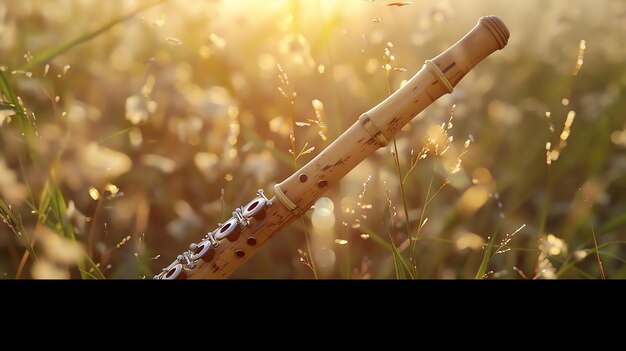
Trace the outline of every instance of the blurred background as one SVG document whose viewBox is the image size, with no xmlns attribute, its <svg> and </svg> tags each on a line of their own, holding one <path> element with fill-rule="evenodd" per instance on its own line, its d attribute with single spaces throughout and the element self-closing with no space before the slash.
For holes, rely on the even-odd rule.
<svg viewBox="0 0 626 351">
<path fill-rule="evenodd" d="M 511 30 L 509 45 L 474 68 L 450 95 L 440 98 L 398 134 L 396 156 L 391 145 L 381 149 L 351 172 L 306 215 L 306 229 L 299 220 L 278 235 L 232 276 L 236 278 L 313 278 L 304 230 L 310 235 L 313 260 L 320 278 L 626 278 L 626 64 L 626 3 L 620 0 L 544 2 L 423 0 L 411 2 L 369 1 L 190 1 L 0 0 L 0 67 L 3 75 L 0 117 L 0 278 L 151 278 L 190 245 L 254 197 L 258 188 L 269 190 L 295 170 L 289 134 L 294 134 L 298 166 L 306 163 L 366 112 L 418 71 L 424 62 L 450 47 L 485 15 L 499 15 Z M 450 147 L 443 154 L 432 147 L 436 140 Z M 407 221 L 417 241 L 407 242 Z M 413 255 L 416 269 L 407 264 Z"/>
</svg>

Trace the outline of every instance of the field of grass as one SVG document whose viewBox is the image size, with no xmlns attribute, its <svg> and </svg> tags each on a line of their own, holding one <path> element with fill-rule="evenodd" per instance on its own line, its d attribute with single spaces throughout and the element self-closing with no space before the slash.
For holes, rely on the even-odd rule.
<svg viewBox="0 0 626 351">
<path fill-rule="evenodd" d="M 523 2 L 440 0 L 404 2 L 352 0 L 214 1 L 153 0 L 0 0 L 0 219 L 0 279 L 33 278 L 134 279 L 151 278 L 191 244 L 229 217 L 232 209 L 248 202 L 260 187 L 267 192 L 294 171 L 294 156 L 302 149 L 296 165 L 304 165 L 364 113 L 397 89 L 430 59 L 449 47 L 486 15 L 500 15 L 512 33 L 507 48 L 490 56 L 466 76 L 451 94 L 442 97 L 405 127 L 397 137 L 397 155 L 392 143 L 363 162 L 327 193 L 316 209 L 275 237 L 232 277 L 237 278 L 314 278 L 309 252 L 319 278 L 486 278 L 491 279 L 626 278 L 626 2 L 619 0 L 546 2 L 537 0 Z"/>
</svg>

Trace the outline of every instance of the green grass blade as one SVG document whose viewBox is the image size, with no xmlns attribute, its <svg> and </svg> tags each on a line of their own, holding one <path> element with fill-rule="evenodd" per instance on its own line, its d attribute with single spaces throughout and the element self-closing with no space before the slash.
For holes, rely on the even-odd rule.
<svg viewBox="0 0 626 351">
<path fill-rule="evenodd" d="M 118 24 L 122 23 L 130 19 L 140 12 L 167 1 L 169 0 L 158 0 L 153 2 L 142 5 L 129 13 L 110 21 L 94 31 L 90 32 L 62 45 L 49 49 L 37 55 L 29 62 L 20 69 L 23 70 L 28 71 L 33 67 L 45 62 L 49 61 L 55 57 L 64 53 L 79 45 L 88 41 L 106 32 Z"/>
<path fill-rule="evenodd" d="M 395 244 L 394 245 L 392 241 L 391 246 L 393 256 L 396 279 L 406 279 L 406 275 L 403 267 L 402 264 L 403 259 L 398 250 Z"/>
<path fill-rule="evenodd" d="M 38 219 L 40 223 L 46 224 L 48 215 L 48 211 L 50 208 L 50 198 L 49 193 L 50 195 L 49 186 L 49 182 L 46 182 L 43 189 L 41 193 L 40 202 L 39 200 L 38 214 L 39 218 Z"/>
<path fill-rule="evenodd" d="M 39 207 L 39 221 L 50 228 L 56 233 L 71 240 L 75 240 L 75 235 L 74 230 L 71 224 L 63 225 L 63 221 L 67 214 L 67 206 L 63 195 L 58 185 L 50 179 L 45 185 L 41 195 Z M 96 276 L 102 279 L 106 278 L 90 257 L 86 257 L 87 263 L 94 271 Z M 85 270 L 85 262 L 79 261 L 77 265 L 81 273 L 81 278 L 86 279 L 90 277 Z M 48 218 L 51 213 L 52 218 Z"/>
<path fill-rule="evenodd" d="M 93 274 L 89 272 L 85 271 L 81 269 L 79 269 L 79 270 L 82 276 L 86 277 L 84 279 L 98 280 L 99 278 L 97 277 Z"/>
<path fill-rule="evenodd" d="M 565 273 L 570 269 L 576 268 L 575 264 L 578 264 L 583 261 L 579 261 L 571 262 L 565 261 L 562 266 L 557 272 L 557 278 L 562 278 Z M 607 256 L 613 258 L 622 263 L 626 263 L 626 259 L 607 251 L 601 250 L 603 251 L 599 251 L 603 256 Z M 612 241 L 598 245 L 598 249 L 615 245 L 625 245 L 626 241 Z M 595 248 L 590 248 L 582 250 L 587 254 L 583 260 L 589 257 L 593 257 L 593 254 L 595 254 Z M 598 279 L 593 277 L 589 276 L 593 279 Z M 580 269 L 576 271 L 580 273 Z"/>
<path fill-rule="evenodd" d="M 277 159 L 290 167 L 293 167 L 293 159 L 287 154 L 275 148 L 269 148 L 265 143 L 255 132 L 251 130 L 246 129 L 242 131 L 243 137 L 247 140 L 253 143 L 258 147 L 267 150 Z"/>
<path fill-rule="evenodd" d="M 63 220 L 66 216 L 67 211 L 67 207 L 65 203 L 64 197 L 58 185 L 54 184 L 52 188 L 52 192 L 53 208 L 56 214 L 58 224 L 60 227 L 62 234 L 66 237 L 75 240 L 75 234 L 72 225 L 63 226 Z"/>
<path fill-rule="evenodd" d="M 626 213 L 623 214 L 608 221 L 603 227 L 602 226 L 598 232 L 598 236 L 601 236 L 622 227 L 626 226 Z"/>
<path fill-rule="evenodd" d="M 599 253 L 603 256 L 609 257 L 623 264 L 626 264 L 626 259 L 618 255 L 611 252 L 605 251 L 599 251 Z"/>
<path fill-rule="evenodd" d="M 579 268 L 575 266 L 570 267 L 584 278 L 592 280 L 596 280 L 597 278 L 593 276 Z"/>
<path fill-rule="evenodd" d="M 14 105 L 13 104 L 3 103 L 0 102 L 0 111 L 5 110 L 10 110 L 15 111 L 16 109 Z"/>
<path fill-rule="evenodd" d="M 400 279 L 404 280 L 406 279 L 406 275 L 404 271 L 403 267 L 401 264 L 401 257 L 398 252 L 397 248 L 393 244 L 394 266 L 395 264 L 396 279 Z"/>
<path fill-rule="evenodd" d="M 62 225 L 63 218 L 67 210 L 63 197 L 63 196 L 57 186 L 50 181 L 47 181 L 44 186 L 41 195 L 39 207 L 39 221 L 43 224 L 47 225 L 59 235 L 75 241 L 75 238 L 73 228 L 68 229 L 64 229 Z M 52 214 L 52 218 L 47 218 Z"/>
<path fill-rule="evenodd" d="M 371 239 L 376 243 L 387 250 L 393 251 L 391 250 L 393 250 L 390 244 L 377 234 L 370 228 L 363 224 L 362 223 L 361 227 L 366 234 L 368 234 Z"/>
<path fill-rule="evenodd" d="M 564 261 L 557 257 L 550 257 L 550 260 L 553 261 L 560 263 L 564 268 L 559 270 L 556 275 L 557 280 L 558 279 L 562 277 L 566 271 L 570 270 L 570 269 L 581 275 L 583 278 L 588 279 L 596 279 L 598 278 L 594 277 L 576 266 L 576 264 L 581 262 L 570 262 L 569 264 L 565 265 L 565 261 Z M 595 248 L 591 249 L 589 249 L 589 251 L 595 253 Z M 590 255 L 589 255 L 588 257 L 594 257 Z"/>
<path fill-rule="evenodd" d="M 495 238 L 498 232 L 498 227 L 497 225 L 494 231 L 485 250 L 481 264 L 476 274 L 475 279 L 483 279 L 487 270 L 488 264 L 492 256 L 492 252 L 494 248 L 495 242 Z"/>
<path fill-rule="evenodd" d="M 89 265 L 93 270 L 93 273 L 87 272 L 89 275 L 94 277 L 94 279 L 106 279 L 106 278 L 100 269 L 93 260 L 89 256 L 85 255 L 86 260 Z M 81 277 L 85 280 L 85 276 L 82 275 L 82 273 L 81 273 Z"/>
<path fill-rule="evenodd" d="M 27 147 L 29 155 L 34 164 L 38 164 L 40 159 L 37 149 L 34 146 L 30 137 L 34 134 L 34 127 L 25 112 L 21 104 L 19 103 L 18 98 L 14 91 L 11 87 L 6 77 L 2 71 L 0 71 L 0 93 L 4 98 L 5 106 L 9 105 L 18 116 L 19 128 L 23 136 L 24 141 Z"/>
<path fill-rule="evenodd" d="M 396 279 L 407 279 L 407 275 L 405 274 L 405 268 L 412 280 L 414 278 L 411 272 L 410 267 L 404 258 L 399 251 L 393 240 L 392 236 L 388 229 L 386 225 L 383 220 L 383 226 L 385 230 L 389 237 L 391 250 L 393 255 L 395 272 L 396 274 Z"/>
<path fill-rule="evenodd" d="M 135 126 L 127 128 L 118 131 L 108 136 L 103 138 L 98 141 L 98 144 L 102 144 L 108 141 L 117 137 L 125 134 L 130 132 L 134 127 Z"/>
<path fill-rule="evenodd" d="M 17 231 L 16 235 L 17 235 L 19 240 L 27 249 L 32 257 L 36 259 L 37 257 L 31 244 L 29 239 L 25 236 L 25 232 L 22 221 L 20 215 L 15 213 L 1 198 L 0 201 L 0 214 L 5 220 L 10 221 L 10 223 Z"/>
<path fill-rule="evenodd" d="M 2 71 L 0 71 L 0 90 L 5 99 L 5 103 L 3 104 L 5 107 L 8 106 L 13 110 L 14 110 L 19 117 L 21 131 L 25 133 L 26 131 L 25 129 L 29 127 L 28 118 L 25 113 L 18 101 L 17 96 L 11 87 L 6 77 Z"/>
</svg>

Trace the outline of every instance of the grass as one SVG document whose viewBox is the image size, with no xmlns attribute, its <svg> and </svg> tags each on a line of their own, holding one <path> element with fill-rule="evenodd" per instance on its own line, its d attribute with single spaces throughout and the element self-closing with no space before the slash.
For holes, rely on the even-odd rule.
<svg viewBox="0 0 626 351">
<path fill-rule="evenodd" d="M 479 2 L 461 12 L 457 0 L 446 4 L 432 0 L 401 6 L 355 1 L 326 4 L 293 1 L 267 6 L 250 1 L 233 6 L 217 2 L 191 4 L 179 0 L 139 1 L 132 9 L 99 3 L 77 5 L 70 11 L 50 11 L 47 4 L 27 0 L 6 13 L 0 64 L 0 217 L 0 274 L 10 278 L 31 278 L 44 261 L 76 278 L 91 279 L 148 277 L 227 215 L 221 209 L 244 205 L 259 187 L 268 191 L 341 134 L 362 113 L 383 100 L 431 58 L 457 40 L 482 14 L 497 13 L 513 33 L 509 46 L 488 58 L 460 83 L 455 93 L 439 100 L 406 127 L 388 148 L 369 157 L 326 195 L 334 202 L 337 224 L 322 238 L 305 216 L 272 240 L 234 276 L 241 278 L 479 278 L 554 278 L 607 279 L 626 278 L 624 233 L 626 229 L 626 180 L 624 170 L 626 90 L 622 83 L 626 70 L 619 59 L 625 55 L 615 18 L 625 6 L 576 2 L 554 5 L 548 13 L 540 1 L 512 6 Z M 67 244 L 78 243 L 85 252 L 75 264 L 60 264 L 46 250 L 41 231 L 50 230 Z M 431 130 L 445 123 L 454 104 L 454 137 L 475 136 L 469 148 L 457 139 L 442 156 L 426 138 Z M 126 118 L 126 100 L 135 95 L 136 109 L 149 111 L 147 99 L 159 105 L 138 125 Z M 477 185 L 492 195 L 468 214 L 463 194 Z M 321 248 L 335 254 L 334 266 L 320 268 L 314 255 Z M 290 84 L 277 93 L 276 66 L 289 73 Z M 285 131 L 271 129 L 268 121 L 286 115 Z M 149 75 L 156 81 L 148 99 L 141 91 Z M 119 186 L 120 196 L 103 196 L 108 183 Z M 532 27 L 517 19 L 540 16 Z M 123 172 L 114 172 L 124 159 L 132 164 Z M 98 189 L 102 197 L 94 202 L 88 189 Z M 568 111 L 575 111 L 575 120 L 567 126 Z M 108 18 L 95 26 L 89 25 L 93 18 Z M 369 191 L 358 196 L 365 178 Z M 93 143 L 101 149 L 96 153 L 86 152 Z"/>
<path fill-rule="evenodd" d="M 67 223 L 68 215 L 66 201 L 60 188 L 54 178 L 53 169 L 50 174 L 41 191 L 38 207 L 35 207 L 31 191 L 29 205 L 33 208 L 32 213 L 37 213 L 37 222 L 47 226 L 57 234 L 75 242 L 76 238 L 73 226 Z M 3 110 L 12 110 L 18 116 L 19 126 L 23 140 L 27 146 L 32 162 L 36 165 L 41 162 L 41 157 L 32 143 L 32 138 L 38 136 L 35 126 L 36 122 L 34 113 L 28 115 L 23 103 L 18 97 L 3 72 L 0 71 L 0 90 L 2 94 L 3 101 L 1 105 Z M 74 40 L 43 52 L 28 60 L 21 70 L 27 71 L 42 63 L 46 63 L 58 56 L 105 33 L 115 26 L 134 17 L 139 13 L 156 5 L 163 3 L 168 0 L 161 0 L 139 6 L 134 11 L 110 21 L 96 30 L 82 35 Z M 27 236 L 20 213 L 14 211 L 10 205 L 0 199 L 0 215 L 6 225 L 20 240 L 27 249 L 20 261 L 15 277 L 19 279 L 29 256 L 36 260 L 37 256 L 33 247 L 36 241 L 36 235 Z M 82 259 L 76 262 L 76 267 L 82 279 L 105 279 L 104 275 L 91 257 L 93 253 L 90 244 L 88 252 L 83 256 L 90 270 L 86 270 L 86 266 Z"/>
<path fill-rule="evenodd" d="M 297 122 L 293 110 L 297 93 L 292 91 L 287 73 L 286 73 L 279 64 L 277 67 L 279 73 L 278 77 L 281 84 L 278 88 L 279 92 L 284 96 L 287 104 L 289 116 L 291 122 L 290 126 L 291 130 L 289 135 L 290 147 L 288 151 L 293 157 L 293 168 L 296 173 L 299 169 L 298 164 L 298 160 L 303 156 L 311 153 L 315 147 L 307 148 L 308 142 L 305 143 L 299 152 L 298 152 L 295 128 Z M 307 224 L 305 220 L 305 216 L 301 214 L 300 218 L 305 239 L 306 245 L 306 256 L 302 255 L 302 251 L 299 248 L 300 258 L 301 262 L 310 269 L 315 279 L 319 279 L 309 233 Z"/>
<path fill-rule="evenodd" d="M 44 51 L 41 53 L 36 55 L 25 64 L 20 69 L 24 71 L 28 71 L 39 65 L 49 62 L 56 57 L 71 50 L 80 45 L 86 43 L 107 32 L 117 25 L 136 17 L 140 13 L 155 6 L 166 2 L 169 0 L 157 0 L 140 5 L 135 9 L 124 15 L 116 18 L 106 23 L 93 31 L 85 33 L 75 39 Z"/>
<path fill-rule="evenodd" d="M 392 155 L 398 180 L 399 180 L 400 194 L 405 217 L 406 231 L 406 235 L 409 241 L 409 263 L 408 268 L 411 278 L 418 278 L 417 264 L 414 255 L 414 243 L 413 232 L 411 228 L 411 221 L 408 213 L 409 209 L 407 204 L 406 193 L 404 187 L 405 176 L 403 174 L 400 163 L 396 138 L 392 138 L 393 148 Z M 387 95 L 391 96 L 392 92 L 390 82 L 390 73 L 393 67 L 391 66 L 393 59 L 395 59 L 390 50 L 394 46 L 388 41 L 384 57 L 386 62 L 384 66 L 385 78 L 387 85 Z M 400 261 L 405 265 L 407 265 L 394 243 L 394 239 L 388 231 L 388 234 L 393 251 L 397 277 L 401 276 L 404 278 L 406 277 L 400 265 Z M 403 272 L 400 276 L 398 272 Z"/>
</svg>

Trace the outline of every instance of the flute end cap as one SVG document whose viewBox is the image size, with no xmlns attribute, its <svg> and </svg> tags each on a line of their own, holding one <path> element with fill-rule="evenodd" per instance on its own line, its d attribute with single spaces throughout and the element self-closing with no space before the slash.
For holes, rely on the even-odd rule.
<svg viewBox="0 0 626 351">
<path fill-rule="evenodd" d="M 507 45 L 510 34 L 509 30 L 501 19 L 497 16 L 490 15 L 492 16 L 485 16 L 480 18 L 479 23 L 484 25 L 491 33 L 498 44 L 499 49 L 503 49 Z"/>
</svg>

